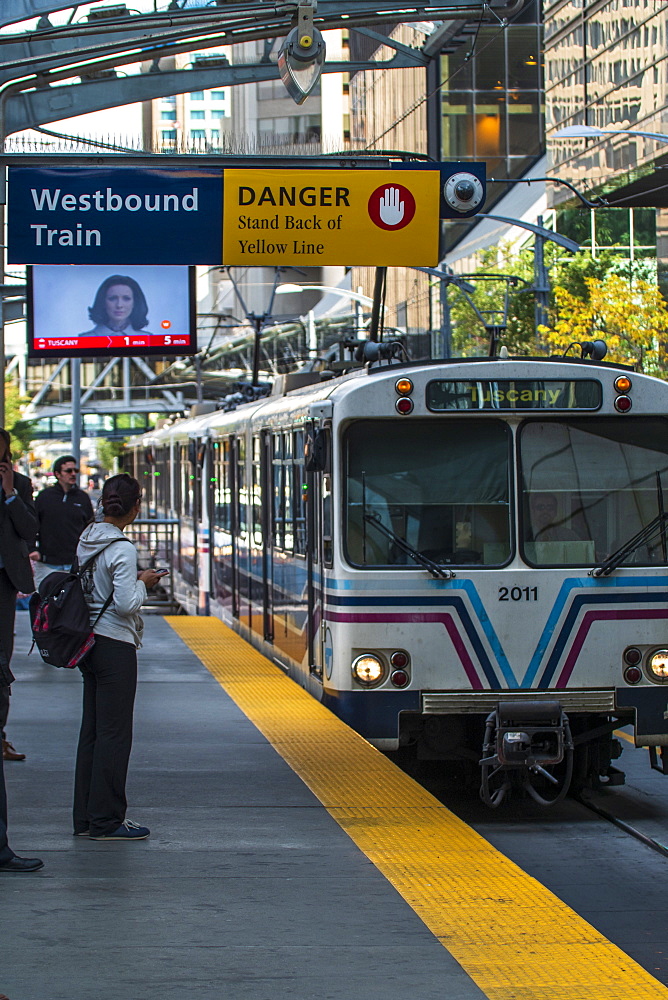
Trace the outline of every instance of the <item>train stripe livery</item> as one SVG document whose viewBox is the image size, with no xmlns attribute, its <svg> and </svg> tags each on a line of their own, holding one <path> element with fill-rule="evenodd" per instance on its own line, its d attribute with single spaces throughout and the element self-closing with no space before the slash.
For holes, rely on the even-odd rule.
<svg viewBox="0 0 668 1000">
<path fill-rule="evenodd" d="M 481 784 L 482 799 L 494 807 L 516 790 L 547 806 L 581 787 L 624 782 L 613 762 L 622 751 L 613 730 L 632 725 L 636 745 L 648 747 L 653 768 L 668 773 L 668 520 L 663 499 L 668 483 L 668 384 L 601 360 L 502 358 L 357 365 L 340 375 L 309 373 L 279 379 L 270 394 L 245 400 L 241 393 L 220 409 L 170 423 L 128 444 L 127 468 L 145 482 L 152 517 L 178 521 L 179 541 L 174 590 L 187 612 L 217 615 L 381 750 L 433 761 Z"/>
</svg>

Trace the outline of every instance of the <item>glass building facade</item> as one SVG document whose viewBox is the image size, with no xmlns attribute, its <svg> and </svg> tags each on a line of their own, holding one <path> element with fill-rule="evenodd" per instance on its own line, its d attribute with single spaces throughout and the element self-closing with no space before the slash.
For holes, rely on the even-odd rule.
<svg viewBox="0 0 668 1000">
<path fill-rule="evenodd" d="M 543 84 L 541 7 L 537 0 L 530 0 L 506 29 L 497 23 L 487 23 L 451 52 L 441 55 L 441 155 L 443 160 L 486 161 L 488 178 L 520 178 L 544 152 Z M 509 191 L 508 185 L 488 182 L 487 209 Z M 458 225 L 454 227 L 447 244 L 452 245 Z"/>
<path fill-rule="evenodd" d="M 621 204 L 620 189 L 632 185 L 626 207 L 668 205 L 665 193 L 655 192 L 663 180 L 648 181 L 659 163 L 668 163 L 668 146 L 651 139 L 630 135 L 608 136 L 601 139 L 550 139 L 556 130 L 574 124 L 668 133 L 668 65 L 666 61 L 666 4 L 648 0 L 558 0 L 545 6 L 546 125 L 551 172 L 586 191 L 604 193 L 617 192 L 617 204 Z M 572 196 L 564 191 L 554 193 L 555 204 Z M 661 197 L 652 199 L 649 192 Z"/>
</svg>

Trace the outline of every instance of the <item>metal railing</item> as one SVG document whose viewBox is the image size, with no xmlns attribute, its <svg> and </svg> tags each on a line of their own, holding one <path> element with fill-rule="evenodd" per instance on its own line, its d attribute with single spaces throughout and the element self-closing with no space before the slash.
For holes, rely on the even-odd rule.
<svg viewBox="0 0 668 1000">
<path fill-rule="evenodd" d="M 148 591 L 145 608 L 168 613 L 176 612 L 179 608 L 179 603 L 174 596 L 174 572 L 178 555 L 180 539 L 180 521 L 175 518 L 148 518 L 136 520 L 125 529 L 126 534 L 136 546 L 138 557 L 138 570 L 152 568 L 169 570 L 169 575 L 164 577 L 157 586 Z"/>
</svg>

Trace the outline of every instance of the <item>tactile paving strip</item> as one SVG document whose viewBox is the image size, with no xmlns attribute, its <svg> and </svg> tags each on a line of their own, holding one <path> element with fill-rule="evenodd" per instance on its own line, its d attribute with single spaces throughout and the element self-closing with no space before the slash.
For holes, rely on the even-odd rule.
<svg viewBox="0 0 668 1000">
<path fill-rule="evenodd" d="M 361 849 L 491 1000 L 668 1000 L 668 989 L 549 891 L 491 845 L 217 619 L 198 617 L 167 617 L 168 622 Z"/>
</svg>

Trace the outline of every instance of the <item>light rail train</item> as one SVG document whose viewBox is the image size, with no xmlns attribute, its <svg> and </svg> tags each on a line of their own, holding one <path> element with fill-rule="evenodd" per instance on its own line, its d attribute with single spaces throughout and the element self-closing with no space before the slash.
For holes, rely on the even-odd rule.
<svg viewBox="0 0 668 1000">
<path fill-rule="evenodd" d="M 624 782 L 612 762 L 621 751 L 613 730 L 632 725 L 636 745 L 648 747 L 653 768 L 668 773 L 668 546 L 664 491 L 668 486 L 668 384 L 618 365 L 582 358 L 521 359 L 499 358 L 409 363 L 369 363 L 342 375 L 290 388 L 310 376 L 279 378 L 272 395 L 222 411 L 187 418 L 130 442 L 125 468 L 144 482 L 152 517 L 178 518 L 180 536 L 175 591 L 187 612 L 217 615 L 379 749 L 436 761 L 477 775 L 484 801 L 495 807 L 516 787 L 545 805 L 584 785 Z"/>
</svg>

